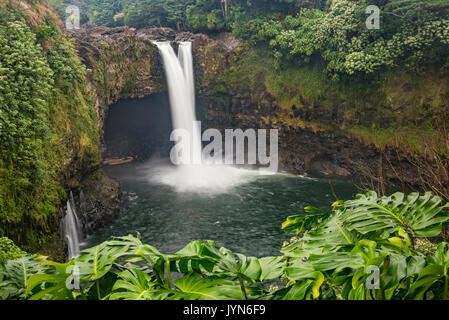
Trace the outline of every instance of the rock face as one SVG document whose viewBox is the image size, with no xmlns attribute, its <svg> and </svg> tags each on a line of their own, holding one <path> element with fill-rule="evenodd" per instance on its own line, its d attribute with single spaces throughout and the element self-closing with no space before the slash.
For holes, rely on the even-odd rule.
<svg viewBox="0 0 449 320">
<path fill-rule="evenodd" d="M 160 62 L 156 46 L 150 40 L 157 40 L 174 39 L 174 31 L 166 28 L 143 29 L 138 32 L 134 29 L 125 27 L 110 28 L 104 27 L 92 27 L 90 28 L 72 31 L 72 35 L 76 40 L 80 58 L 89 70 L 87 77 L 89 87 L 95 97 L 99 118 L 99 126 L 102 130 L 107 111 L 107 107 L 123 98 L 140 98 L 165 90 L 165 82 L 163 76 L 163 69 Z"/>
<path fill-rule="evenodd" d="M 76 209 L 82 225 L 84 235 L 91 235 L 97 230 L 108 225 L 118 217 L 121 201 L 121 195 L 120 186 L 118 182 L 105 174 L 103 174 L 100 179 L 99 183 L 92 187 L 96 190 L 82 190 L 77 194 L 75 196 Z M 88 195 L 95 194 L 95 197 Z"/>
</svg>

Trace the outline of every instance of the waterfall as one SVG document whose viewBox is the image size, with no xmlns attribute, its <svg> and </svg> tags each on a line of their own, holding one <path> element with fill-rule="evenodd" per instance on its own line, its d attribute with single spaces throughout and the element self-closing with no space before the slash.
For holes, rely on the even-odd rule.
<svg viewBox="0 0 449 320">
<path fill-rule="evenodd" d="M 173 129 L 183 129 L 191 135 L 189 141 L 178 141 L 182 146 L 182 152 L 188 149 L 190 162 L 186 164 L 182 161 L 177 161 L 179 165 L 174 168 L 157 164 L 149 167 L 148 176 L 151 181 L 171 186 L 179 192 L 190 192 L 210 194 L 226 192 L 236 186 L 249 181 L 248 174 L 244 174 L 243 170 L 229 166 L 209 164 L 204 162 L 202 158 L 202 150 L 201 131 L 196 118 L 195 105 L 195 96 L 194 73 L 192 51 L 192 44 L 188 42 L 179 42 L 178 56 L 169 42 L 155 42 L 162 56 L 167 82 L 172 119 Z M 180 160 L 180 156 L 176 152 L 174 160 Z"/>
<path fill-rule="evenodd" d="M 178 56 L 176 56 L 174 49 L 169 42 L 156 42 L 162 56 L 167 80 L 172 117 L 173 129 L 185 129 L 191 136 L 190 145 L 184 145 L 183 150 L 190 150 L 190 158 L 194 164 L 201 164 L 202 160 L 201 136 L 200 129 L 196 126 L 195 101 L 194 75 L 193 68 L 192 48 L 190 42 L 183 42 L 179 43 Z M 185 144 L 185 141 L 180 142 Z"/>
<path fill-rule="evenodd" d="M 63 230 L 64 236 L 67 242 L 68 248 L 68 258 L 70 259 L 74 258 L 78 256 L 80 251 L 80 241 L 79 241 L 82 237 L 79 220 L 76 213 L 75 205 L 72 192 L 71 191 L 67 205 L 66 214 L 63 220 Z"/>
</svg>

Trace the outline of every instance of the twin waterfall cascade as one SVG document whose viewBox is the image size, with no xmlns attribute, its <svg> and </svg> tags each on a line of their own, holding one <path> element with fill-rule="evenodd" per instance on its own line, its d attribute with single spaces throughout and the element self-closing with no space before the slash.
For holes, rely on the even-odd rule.
<svg viewBox="0 0 449 320">
<path fill-rule="evenodd" d="M 176 152 L 172 153 L 172 160 L 177 162 L 178 166 L 151 166 L 147 175 L 151 181 L 171 186 L 178 192 L 190 192 L 211 194 L 226 192 L 236 186 L 248 182 L 248 175 L 247 171 L 224 165 L 205 163 L 202 154 L 202 147 L 201 130 L 196 118 L 195 103 L 195 89 L 192 47 L 192 42 L 180 42 L 177 56 L 170 42 L 155 42 L 162 56 L 168 88 L 173 128 L 189 133 L 189 141 L 180 140 L 182 156 Z M 187 165 L 181 158 L 186 159 L 187 155 L 190 161 Z M 190 154 L 184 155 L 186 151 Z"/>
<path fill-rule="evenodd" d="M 185 141 L 181 141 L 185 146 L 184 150 L 191 150 L 189 155 L 194 164 L 198 164 L 202 163 L 202 156 L 201 133 L 199 128 L 193 125 L 196 123 L 195 106 L 195 93 L 192 48 L 191 42 L 183 42 L 179 43 L 178 55 L 177 57 L 169 41 L 168 42 L 156 43 L 162 55 L 167 81 L 169 92 L 169 97 L 171 108 L 173 128 L 186 130 L 190 135 L 190 146 Z"/>
</svg>

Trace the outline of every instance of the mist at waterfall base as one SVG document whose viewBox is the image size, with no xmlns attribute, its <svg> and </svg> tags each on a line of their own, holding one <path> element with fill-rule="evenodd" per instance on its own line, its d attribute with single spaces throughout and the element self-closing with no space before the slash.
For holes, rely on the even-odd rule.
<svg viewBox="0 0 449 320">
<path fill-rule="evenodd" d="M 280 173 L 272 175 L 264 175 L 256 170 L 247 170 L 227 166 L 199 165 L 188 165 L 174 166 L 169 160 L 152 155 L 153 159 L 140 163 L 133 163 L 103 168 L 105 172 L 120 181 L 125 196 L 119 219 L 113 224 L 99 231 L 94 235 L 86 239 L 84 247 L 91 247 L 116 236 L 140 233 L 144 242 L 154 246 L 165 253 L 175 253 L 193 240 L 215 240 L 218 246 L 223 246 L 236 252 L 252 256 L 279 255 L 283 241 L 290 239 L 281 229 L 281 224 L 288 216 L 302 213 L 305 206 L 312 205 L 328 212 L 334 200 L 328 178 L 312 178 Z M 164 62 L 168 85 L 172 127 L 190 130 L 193 138 L 193 155 L 201 153 L 200 133 L 192 127 L 192 121 L 196 121 L 191 48 L 189 43 L 180 43 L 178 57 L 169 43 L 158 43 Z M 133 126 L 126 124 L 127 118 L 124 112 L 132 113 L 131 105 L 141 102 L 126 101 L 127 106 L 112 106 L 106 124 L 106 139 L 122 134 L 121 130 Z M 350 181 L 333 179 L 333 185 L 340 199 L 351 199 L 355 191 L 353 185 Z M 163 115 L 162 99 L 158 96 L 156 100 L 147 100 L 154 103 L 151 107 L 153 114 Z M 151 117 L 141 109 L 142 118 Z M 112 121 L 114 126 L 110 127 L 108 121 Z M 161 133 L 158 127 L 157 136 Z M 139 114 L 131 117 L 138 118 Z"/>
</svg>

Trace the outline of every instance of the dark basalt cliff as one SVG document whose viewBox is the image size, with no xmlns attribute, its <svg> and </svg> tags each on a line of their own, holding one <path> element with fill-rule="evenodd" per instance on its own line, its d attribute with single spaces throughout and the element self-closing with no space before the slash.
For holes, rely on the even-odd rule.
<svg viewBox="0 0 449 320">
<path fill-rule="evenodd" d="M 71 33 L 76 40 L 80 58 L 89 70 L 87 77 L 90 90 L 94 93 L 101 129 L 103 128 L 105 114 L 107 107 L 123 98 L 140 98 L 164 90 L 163 71 L 158 59 L 157 48 L 143 35 L 139 36 L 134 29 L 123 27 L 116 28 L 92 27 L 92 28 L 76 30 Z M 164 39 L 164 30 L 157 29 L 163 35 L 153 34 L 154 39 Z M 168 35 L 172 31 L 168 29 Z"/>
</svg>

